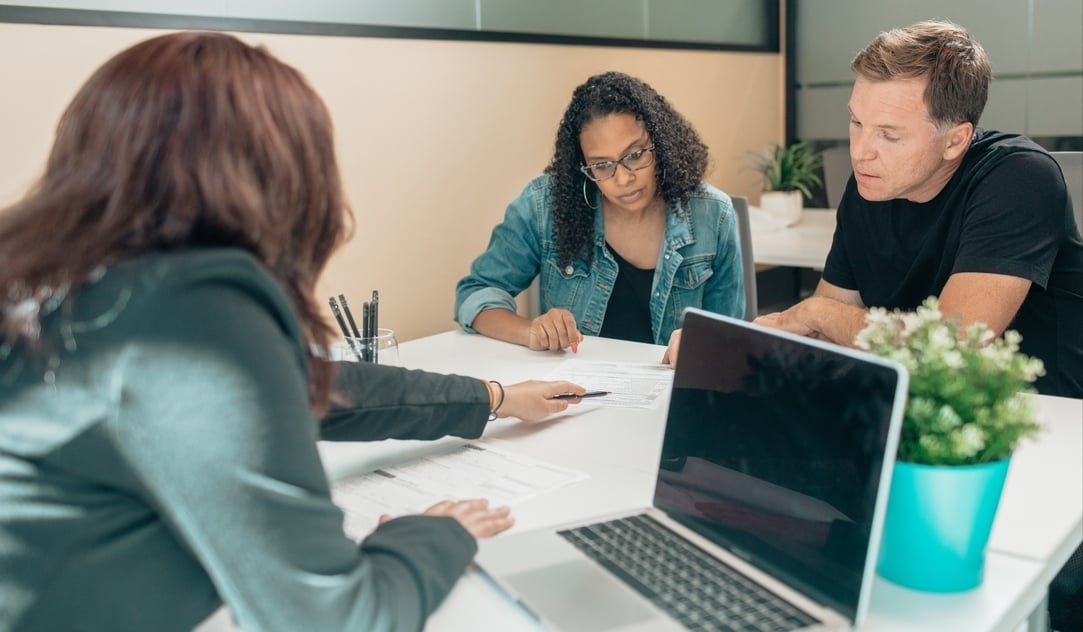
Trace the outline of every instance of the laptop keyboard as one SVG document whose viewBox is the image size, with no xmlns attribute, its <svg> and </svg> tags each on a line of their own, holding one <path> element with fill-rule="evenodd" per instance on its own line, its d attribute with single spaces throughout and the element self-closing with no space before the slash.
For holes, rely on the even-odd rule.
<svg viewBox="0 0 1083 632">
<path fill-rule="evenodd" d="M 804 627 L 817 621 L 725 564 L 701 550 L 648 516 L 639 515 L 557 532 L 563 537 L 691 631 L 787 631 Z"/>
</svg>

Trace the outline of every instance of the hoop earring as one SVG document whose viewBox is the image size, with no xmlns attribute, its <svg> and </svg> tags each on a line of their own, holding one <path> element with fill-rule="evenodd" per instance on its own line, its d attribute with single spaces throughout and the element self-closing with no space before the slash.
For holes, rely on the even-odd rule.
<svg viewBox="0 0 1083 632">
<path fill-rule="evenodd" d="M 664 166 L 663 171 L 663 176 L 660 183 L 658 184 L 664 184 L 664 183 L 666 179 L 666 170 Z"/>
<path fill-rule="evenodd" d="M 582 185 L 583 197 L 586 204 L 589 208 L 593 209 L 597 209 L 597 206 L 592 205 L 588 197 L 586 187 L 586 179 L 584 179 Z"/>
</svg>

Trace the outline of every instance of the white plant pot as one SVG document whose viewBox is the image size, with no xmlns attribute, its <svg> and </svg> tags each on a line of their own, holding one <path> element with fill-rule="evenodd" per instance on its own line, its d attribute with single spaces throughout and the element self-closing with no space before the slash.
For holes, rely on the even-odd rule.
<svg viewBox="0 0 1083 632">
<path fill-rule="evenodd" d="M 803 194 L 799 191 L 767 191 L 762 193 L 760 201 L 760 207 L 768 215 L 787 227 L 795 225 L 800 221 L 803 209 Z"/>
</svg>

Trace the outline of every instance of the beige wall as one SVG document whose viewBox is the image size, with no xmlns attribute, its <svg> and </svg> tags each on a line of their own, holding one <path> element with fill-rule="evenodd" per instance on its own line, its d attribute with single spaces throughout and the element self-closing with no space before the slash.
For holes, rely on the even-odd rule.
<svg viewBox="0 0 1083 632">
<path fill-rule="evenodd" d="M 501 219 L 505 206 L 547 163 L 557 123 L 574 87 L 592 74 L 613 68 L 640 77 L 664 94 L 695 126 L 711 149 L 712 163 L 707 180 L 731 194 L 754 194 L 755 177 L 738 173 L 741 152 L 782 140 L 782 62 L 781 55 L 574 46 L 278 35 L 239 34 L 248 41 L 262 44 L 305 73 L 326 101 L 335 120 L 340 164 L 358 228 L 353 240 L 335 255 L 320 284 L 319 295 L 343 292 L 358 306 L 374 287 L 381 291 L 381 322 L 398 330 L 401 341 L 452 329 L 453 286 L 487 243 L 491 227 Z M 44 163 L 58 116 L 86 77 L 110 55 L 159 31 L 132 29 L 0 24 L 0 208 L 15 200 L 35 178 Z"/>
</svg>

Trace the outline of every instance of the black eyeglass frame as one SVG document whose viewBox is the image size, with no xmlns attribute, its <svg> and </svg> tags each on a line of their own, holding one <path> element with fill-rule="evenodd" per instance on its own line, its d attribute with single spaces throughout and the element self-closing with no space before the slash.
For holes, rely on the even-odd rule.
<svg viewBox="0 0 1083 632">
<path fill-rule="evenodd" d="M 617 165 L 624 167 L 627 171 L 632 172 L 643 170 L 653 165 L 656 159 L 655 146 L 653 143 L 647 147 L 630 152 L 618 160 L 614 161 L 602 161 L 585 165 L 579 167 L 580 171 L 589 179 L 593 182 L 598 182 L 607 180 L 615 177 L 617 170 Z M 631 167 L 625 162 L 631 159 L 638 159 L 645 153 L 651 154 L 651 160 L 647 164 L 634 168 Z M 594 177 L 593 168 L 602 168 L 607 169 L 612 165 L 613 171 L 611 175 L 601 178 Z"/>
</svg>

